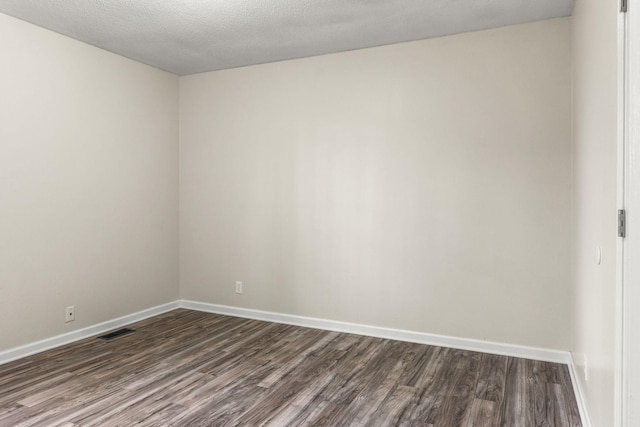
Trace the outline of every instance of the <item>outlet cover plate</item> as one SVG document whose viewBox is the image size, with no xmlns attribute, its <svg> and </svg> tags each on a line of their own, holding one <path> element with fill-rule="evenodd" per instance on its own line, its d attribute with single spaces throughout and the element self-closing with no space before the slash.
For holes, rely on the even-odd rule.
<svg viewBox="0 0 640 427">
<path fill-rule="evenodd" d="M 75 307 L 73 306 L 69 306 L 66 309 L 65 314 L 65 318 L 66 324 L 75 320 Z"/>
</svg>

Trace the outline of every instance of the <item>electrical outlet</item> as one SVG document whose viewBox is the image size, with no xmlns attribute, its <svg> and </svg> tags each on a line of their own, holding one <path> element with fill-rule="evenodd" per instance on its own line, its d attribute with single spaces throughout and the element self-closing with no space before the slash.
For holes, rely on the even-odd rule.
<svg viewBox="0 0 640 427">
<path fill-rule="evenodd" d="M 66 324 L 75 320 L 75 307 L 73 306 L 69 306 L 66 309 L 65 314 L 65 318 Z"/>
<path fill-rule="evenodd" d="M 243 292 L 243 283 L 240 281 L 236 281 L 235 288 L 235 292 L 238 294 L 242 294 Z"/>
</svg>

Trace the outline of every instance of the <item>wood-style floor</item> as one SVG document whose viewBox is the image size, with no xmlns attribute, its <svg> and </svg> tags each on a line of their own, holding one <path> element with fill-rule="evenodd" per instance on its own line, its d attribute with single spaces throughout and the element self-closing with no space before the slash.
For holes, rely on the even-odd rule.
<svg viewBox="0 0 640 427">
<path fill-rule="evenodd" d="M 256 321 L 179 309 L 132 325 L 136 332 L 107 341 L 91 338 L 0 366 L 0 426 L 257 426 L 391 426 L 581 426 L 567 367 L 556 364 Z"/>
</svg>

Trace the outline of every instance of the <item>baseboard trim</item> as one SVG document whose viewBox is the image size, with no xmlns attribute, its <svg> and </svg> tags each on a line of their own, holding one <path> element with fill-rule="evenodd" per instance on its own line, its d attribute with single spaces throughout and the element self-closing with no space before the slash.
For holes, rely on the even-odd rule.
<svg viewBox="0 0 640 427">
<path fill-rule="evenodd" d="M 0 365 L 25 357 L 96 335 L 154 316 L 179 308 L 181 301 L 174 301 L 169 303 L 147 309 L 94 325 L 25 345 L 0 352 Z"/>
<path fill-rule="evenodd" d="M 319 329 L 342 332 L 395 340 L 460 349 L 557 363 L 570 364 L 572 359 L 570 352 L 477 340 L 473 339 L 452 337 L 426 333 L 344 322 L 272 312 L 220 305 L 187 300 L 183 300 L 179 303 L 181 308 L 245 318 Z"/>
<path fill-rule="evenodd" d="M 583 427 L 590 427 L 592 426 L 589 415 L 586 398 L 583 388 L 579 380 L 579 376 L 577 368 L 574 361 L 573 355 L 571 352 L 570 357 L 570 361 L 568 364 L 569 372 L 570 374 L 574 392 L 576 399 Z"/>
</svg>

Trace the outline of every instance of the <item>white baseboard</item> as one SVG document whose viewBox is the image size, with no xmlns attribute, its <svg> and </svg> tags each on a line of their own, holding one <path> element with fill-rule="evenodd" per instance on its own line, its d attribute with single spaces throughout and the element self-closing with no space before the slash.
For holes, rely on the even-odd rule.
<svg viewBox="0 0 640 427">
<path fill-rule="evenodd" d="M 579 375 L 573 358 L 573 354 L 571 354 L 571 358 L 568 364 L 569 372 L 570 374 L 574 392 L 582 422 L 583 427 L 590 427 L 592 426 L 588 412 L 586 397 L 580 381 L 579 380 Z"/>
<path fill-rule="evenodd" d="M 138 312 L 67 333 L 56 336 L 22 346 L 0 352 L 0 365 L 18 359 L 38 353 L 96 335 L 160 314 L 176 309 L 180 306 L 180 301 L 174 301 L 169 303 L 143 310 Z"/>
<path fill-rule="evenodd" d="M 570 352 L 555 350 L 492 342 L 473 339 L 452 337 L 419 332 L 365 325 L 278 313 L 206 303 L 187 300 L 180 301 L 180 307 L 188 309 L 265 321 L 340 332 L 350 333 L 381 338 L 467 350 L 565 364 L 569 365 L 572 361 Z"/>
</svg>

